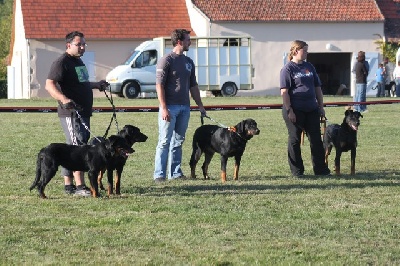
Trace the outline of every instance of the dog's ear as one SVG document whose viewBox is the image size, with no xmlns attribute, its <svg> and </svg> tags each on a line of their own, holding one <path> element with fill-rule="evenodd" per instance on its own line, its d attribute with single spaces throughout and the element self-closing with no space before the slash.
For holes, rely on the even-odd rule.
<svg viewBox="0 0 400 266">
<path fill-rule="evenodd" d="M 347 109 L 344 114 L 345 114 L 345 116 L 349 115 L 353 113 L 353 110 L 349 109 Z"/>
<path fill-rule="evenodd" d="M 236 130 L 237 133 L 241 133 L 245 132 L 246 120 L 244 120 L 242 121 L 235 126 Z"/>
</svg>

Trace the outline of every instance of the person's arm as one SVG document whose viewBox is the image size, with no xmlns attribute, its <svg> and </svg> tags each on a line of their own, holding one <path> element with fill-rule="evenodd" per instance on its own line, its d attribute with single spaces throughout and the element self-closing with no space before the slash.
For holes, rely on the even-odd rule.
<svg viewBox="0 0 400 266">
<path fill-rule="evenodd" d="M 54 99 L 63 104 L 65 104 L 69 102 L 71 102 L 71 100 L 64 95 L 58 88 L 57 86 L 57 82 L 53 80 L 47 78 L 45 88 Z"/>
<path fill-rule="evenodd" d="M 190 91 L 191 95 L 195 102 L 199 108 L 199 111 L 203 114 L 201 115 L 206 115 L 206 111 L 204 107 L 201 99 L 200 92 L 198 86 L 199 85 L 196 85 L 192 87 L 191 86 Z"/>
<path fill-rule="evenodd" d="M 165 98 L 165 93 L 164 86 L 160 84 L 156 84 L 156 90 L 159 103 L 159 106 L 161 114 L 163 120 L 170 121 L 170 115 L 167 106 Z"/>
<path fill-rule="evenodd" d="M 288 89 L 284 87 L 280 90 L 283 102 L 283 107 L 282 105 L 283 110 L 287 112 L 288 117 L 291 122 L 295 123 L 296 121 L 296 117 L 292 108 L 289 93 L 289 89 Z"/>
<path fill-rule="evenodd" d="M 321 117 L 325 117 L 325 113 L 323 99 L 323 95 L 321 87 L 315 87 L 315 91 L 318 105 L 320 110 Z"/>
</svg>

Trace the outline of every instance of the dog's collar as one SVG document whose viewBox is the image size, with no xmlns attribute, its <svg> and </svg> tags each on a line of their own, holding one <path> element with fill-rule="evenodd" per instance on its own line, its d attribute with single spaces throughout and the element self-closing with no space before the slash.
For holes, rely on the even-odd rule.
<svg viewBox="0 0 400 266">
<path fill-rule="evenodd" d="M 237 131 L 236 127 L 232 126 L 228 127 L 227 126 L 228 131 L 235 133 L 237 135 L 242 139 L 246 141 L 247 141 L 247 139 L 237 132 Z"/>
</svg>

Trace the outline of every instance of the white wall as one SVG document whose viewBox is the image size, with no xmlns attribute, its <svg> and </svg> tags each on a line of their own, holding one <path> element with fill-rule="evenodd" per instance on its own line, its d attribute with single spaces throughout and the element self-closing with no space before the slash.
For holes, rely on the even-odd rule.
<svg viewBox="0 0 400 266">
<path fill-rule="evenodd" d="M 30 64 L 32 68 L 31 83 L 31 97 L 50 97 L 50 96 L 45 89 L 45 82 L 51 66 L 52 62 L 58 58 L 61 54 L 65 52 L 65 41 L 43 40 L 30 40 L 30 51 L 31 57 Z M 110 41 L 93 41 L 87 39 L 88 46 L 85 50 L 95 58 L 94 67 L 95 79 L 98 80 L 104 79 L 109 71 L 118 65 L 122 64 L 124 60 L 128 58 L 133 51 L 143 40 L 133 41 L 120 40 Z M 104 93 L 95 93 L 95 96 L 104 96 Z"/>
<path fill-rule="evenodd" d="M 25 32 L 23 24 L 23 20 L 20 0 L 16 0 L 15 3 L 16 7 L 15 12 L 15 36 L 12 59 L 11 60 L 11 67 L 15 75 L 10 77 L 15 79 L 12 81 L 8 81 L 8 84 L 13 84 L 14 88 L 8 90 L 8 99 L 25 99 L 30 98 L 30 73 L 29 56 L 28 43 L 24 37 L 25 36 Z M 12 91 L 14 93 L 9 93 Z"/>
</svg>

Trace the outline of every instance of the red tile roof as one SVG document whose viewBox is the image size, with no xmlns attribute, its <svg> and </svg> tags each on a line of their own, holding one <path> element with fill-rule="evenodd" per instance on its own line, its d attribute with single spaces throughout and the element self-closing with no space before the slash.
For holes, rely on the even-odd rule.
<svg viewBox="0 0 400 266">
<path fill-rule="evenodd" d="M 85 0 L 81 1 L 75 0 L 66 1 L 60 0 L 21 0 L 26 38 L 31 39 L 57 39 L 64 38 L 67 33 L 74 30 L 78 30 L 83 32 L 87 38 L 94 39 L 107 39 L 111 38 L 118 39 L 142 39 L 152 38 L 158 36 L 169 36 L 172 30 L 176 28 L 182 28 L 191 29 L 191 26 L 186 6 L 185 0 Z"/>
<path fill-rule="evenodd" d="M 377 21 L 383 21 L 384 18 L 377 6 L 375 0 L 192 0 L 193 3 L 207 16 L 213 21 L 235 21 L 239 22 L 246 21 L 281 22 L 288 21 L 311 22 L 315 21 L 330 22 Z"/>
</svg>

